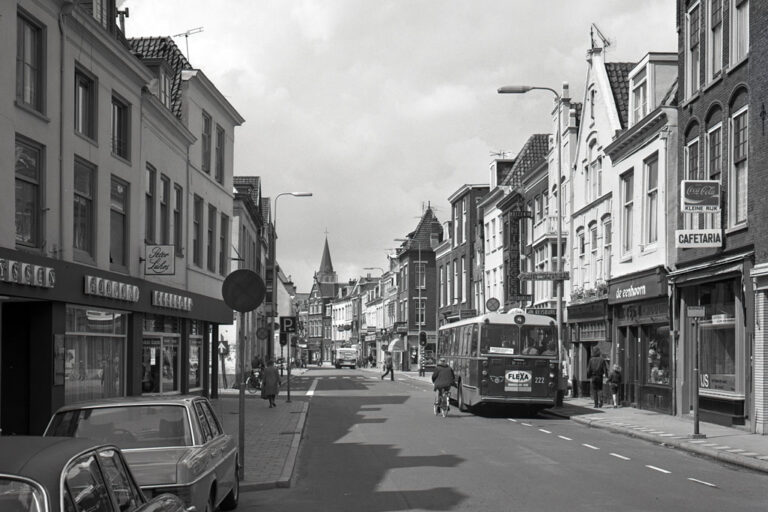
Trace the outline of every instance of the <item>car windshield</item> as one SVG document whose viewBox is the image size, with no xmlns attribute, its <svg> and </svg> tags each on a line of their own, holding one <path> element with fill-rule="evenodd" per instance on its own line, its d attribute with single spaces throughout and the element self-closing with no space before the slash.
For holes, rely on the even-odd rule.
<svg viewBox="0 0 768 512">
<path fill-rule="evenodd" d="M 44 495 L 40 488 L 28 482 L 7 477 L 0 477 L 0 510 L 10 512 L 14 511 L 25 512 L 44 512 L 46 509 Z"/>
<path fill-rule="evenodd" d="M 171 405 L 140 405 L 82 409 L 58 413 L 54 416 L 51 426 L 45 434 L 51 436 L 69 436 L 92 439 L 116 445 L 122 449 L 182 446 L 192 446 L 192 441 L 186 411 L 183 406 Z"/>
</svg>

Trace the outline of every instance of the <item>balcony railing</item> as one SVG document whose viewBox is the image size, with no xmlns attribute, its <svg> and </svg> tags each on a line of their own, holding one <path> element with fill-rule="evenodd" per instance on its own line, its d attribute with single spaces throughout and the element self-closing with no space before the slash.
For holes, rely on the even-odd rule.
<svg viewBox="0 0 768 512">
<path fill-rule="evenodd" d="M 533 236 L 532 243 L 535 243 L 545 237 L 553 237 L 557 236 L 557 216 L 547 216 L 542 219 L 534 223 L 533 230 Z"/>
</svg>

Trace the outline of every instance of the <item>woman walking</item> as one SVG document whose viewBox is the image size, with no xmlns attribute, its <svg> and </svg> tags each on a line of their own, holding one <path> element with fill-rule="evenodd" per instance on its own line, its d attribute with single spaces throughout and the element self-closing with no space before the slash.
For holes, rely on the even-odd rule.
<svg viewBox="0 0 768 512">
<path fill-rule="evenodd" d="M 279 386 L 281 385 L 281 381 L 279 373 L 277 369 L 274 365 L 274 361 L 271 359 L 267 361 L 267 365 L 262 374 L 262 398 L 269 400 L 269 408 L 276 407 L 275 399 L 279 391 Z"/>
<path fill-rule="evenodd" d="M 612 397 L 614 409 L 619 407 L 618 397 L 619 389 L 622 383 L 622 377 L 621 370 L 618 364 L 614 364 L 610 373 L 609 372 L 608 381 Z"/>
</svg>

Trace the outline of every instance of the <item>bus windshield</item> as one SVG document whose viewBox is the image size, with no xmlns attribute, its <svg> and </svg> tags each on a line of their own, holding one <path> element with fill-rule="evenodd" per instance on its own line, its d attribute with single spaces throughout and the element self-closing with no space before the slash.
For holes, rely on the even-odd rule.
<svg viewBox="0 0 768 512">
<path fill-rule="evenodd" d="M 557 356 L 557 345 L 555 331 L 553 326 L 525 326 L 494 324 L 487 324 L 482 326 L 481 343 L 481 353 L 489 353 L 519 355 L 534 355 Z"/>
<path fill-rule="evenodd" d="M 521 336 L 522 354 L 530 355 L 556 356 L 558 348 L 556 339 L 556 334 L 554 326 L 521 326 Z"/>
</svg>

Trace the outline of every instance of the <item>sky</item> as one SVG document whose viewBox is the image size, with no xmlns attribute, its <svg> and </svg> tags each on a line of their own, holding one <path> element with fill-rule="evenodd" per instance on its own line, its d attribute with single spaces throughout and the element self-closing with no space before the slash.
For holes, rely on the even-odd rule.
<svg viewBox="0 0 768 512">
<path fill-rule="evenodd" d="M 126 36 L 173 36 L 202 26 L 202 32 L 174 38 L 193 66 L 202 70 L 247 121 L 235 131 L 234 175 L 261 176 L 265 197 L 285 192 L 312 192 L 312 197 L 281 196 L 277 204 L 278 262 L 302 292 L 309 292 L 327 235 L 334 267 L 341 281 L 380 271 L 363 267 L 387 267 L 387 256 L 415 226 L 429 203 L 442 223 L 450 218 L 448 197 L 464 184 L 489 183 L 489 163 L 502 151 L 516 154 L 531 134 L 548 132 L 552 94 L 497 95 L 498 86 L 518 84 L 546 86 L 559 90 L 563 82 L 569 82 L 573 101 L 583 101 L 587 49 L 590 45 L 590 27 L 593 22 L 608 39 L 607 61 L 638 62 L 648 51 L 676 51 L 675 2 L 666 0 L 205 0 L 124 0 L 117 2 L 131 11 L 126 21 Z"/>
</svg>

